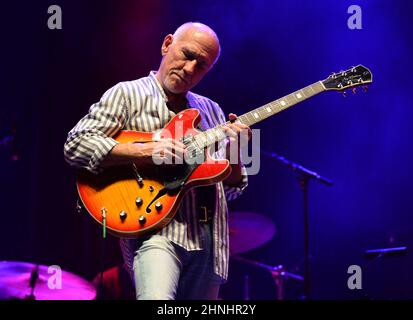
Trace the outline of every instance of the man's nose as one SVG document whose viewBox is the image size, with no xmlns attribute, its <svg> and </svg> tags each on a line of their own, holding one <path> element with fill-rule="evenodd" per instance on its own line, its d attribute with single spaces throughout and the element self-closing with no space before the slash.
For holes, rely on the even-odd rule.
<svg viewBox="0 0 413 320">
<path fill-rule="evenodd" d="M 184 67 L 185 74 L 186 73 L 192 75 L 194 73 L 196 66 L 197 61 L 195 60 L 190 60 L 192 61 L 187 61 Z"/>
</svg>

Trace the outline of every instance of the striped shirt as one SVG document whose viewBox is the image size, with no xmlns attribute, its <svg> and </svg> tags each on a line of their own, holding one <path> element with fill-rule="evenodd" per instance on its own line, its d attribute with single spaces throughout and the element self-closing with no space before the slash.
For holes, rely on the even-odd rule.
<svg viewBox="0 0 413 320">
<path fill-rule="evenodd" d="M 161 86 L 155 76 L 155 72 L 151 72 L 148 77 L 144 77 L 133 81 L 120 82 L 105 92 L 100 101 L 91 106 L 87 115 L 81 119 L 69 133 L 64 148 L 65 159 L 70 165 L 80 168 L 84 168 L 96 174 L 103 170 L 100 165 L 104 158 L 118 142 L 111 138 L 120 130 L 132 130 L 150 132 L 162 129 L 176 114 L 167 108 L 167 98 Z M 247 185 L 246 167 L 242 167 L 242 181 L 238 187 L 227 186 L 221 182 L 215 185 L 215 211 L 213 216 L 212 233 L 214 256 L 214 272 L 226 281 L 228 273 L 229 249 L 228 215 L 227 200 L 232 200 L 239 196 Z M 190 190 L 183 198 L 178 212 L 169 224 L 156 233 L 166 237 L 171 241 L 189 251 L 203 249 L 197 206 L 197 193 L 196 188 Z M 222 110 L 218 104 L 207 98 L 189 91 L 186 96 L 188 103 L 188 107 L 198 109 L 202 118 L 198 129 L 207 130 L 225 122 L 225 117 Z M 133 258 L 141 239 L 121 239 L 121 248 L 126 265 L 132 270 Z M 215 156 L 222 159 L 225 154 L 225 141 L 222 141 Z"/>
</svg>

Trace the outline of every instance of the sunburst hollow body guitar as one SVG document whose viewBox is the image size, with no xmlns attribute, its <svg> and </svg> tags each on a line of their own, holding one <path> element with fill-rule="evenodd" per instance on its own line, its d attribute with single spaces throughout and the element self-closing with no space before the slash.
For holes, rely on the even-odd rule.
<svg viewBox="0 0 413 320">
<path fill-rule="evenodd" d="M 182 164 L 172 165 L 157 165 L 143 166 L 136 164 L 111 167 L 96 175 L 83 170 L 79 171 L 77 182 L 78 192 L 84 206 L 91 216 L 99 223 L 103 225 L 115 236 L 133 238 L 161 229 L 171 221 L 178 209 L 185 193 L 191 188 L 214 184 L 224 180 L 230 173 L 231 168 L 228 159 L 214 159 L 211 155 L 216 143 L 227 138 L 222 128 L 225 124 L 216 127 L 205 131 L 200 131 L 196 129 L 201 119 L 198 109 L 187 109 L 177 114 L 162 130 L 153 133 L 132 131 L 121 131 L 112 138 L 121 143 L 145 143 L 167 138 L 172 138 L 182 142 L 186 145 L 187 161 Z M 326 79 L 313 84 L 267 104 L 238 117 L 237 121 L 250 126 L 321 92 L 333 90 L 340 91 L 371 83 L 372 77 L 371 71 L 360 64 L 348 70 L 331 75 Z"/>
</svg>

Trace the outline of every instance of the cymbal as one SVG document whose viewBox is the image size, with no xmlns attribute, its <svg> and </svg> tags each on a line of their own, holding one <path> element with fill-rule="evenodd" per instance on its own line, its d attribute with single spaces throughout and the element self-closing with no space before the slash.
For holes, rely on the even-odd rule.
<svg viewBox="0 0 413 320">
<path fill-rule="evenodd" d="M 230 254 L 233 255 L 240 253 L 249 251 L 262 245 L 269 241 L 274 236 L 276 228 L 272 220 L 260 214 L 249 212 L 230 212 L 229 217 L 229 227 L 230 249 Z"/>
<path fill-rule="evenodd" d="M 96 290 L 94 286 L 84 279 L 74 274 L 62 270 L 58 272 L 57 269 L 48 270 L 49 266 L 39 265 L 29 263 L 13 261 L 0 261 L 0 300 L 20 299 L 23 300 L 93 300 L 96 296 Z M 32 289 L 30 286 L 30 282 L 34 283 L 33 295 L 31 295 Z M 60 275 L 61 279 L 57 280 Z"/>
</svg>

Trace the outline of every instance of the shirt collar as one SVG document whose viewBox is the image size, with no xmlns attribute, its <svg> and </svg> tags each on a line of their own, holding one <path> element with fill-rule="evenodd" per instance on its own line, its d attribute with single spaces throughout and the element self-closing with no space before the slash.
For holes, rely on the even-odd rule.
<svg viewBox="0 0 413 320">
<path fill-rule="evenodd" d="M 149 77 L 155 84 L 165 101 L 166 102 L 168 102 L 168 98 L 162 86 L 156 77 L 156 75 L 157 71 L 150 71 Z M 188 102 L 189 104 L 190 102 L 191 92 L 189 91 L 188 91 L 185 96 Z"/>
<path fill-rule="evenodd" d="M 153 81 L 155 85 L 158 89 L 165 101 L 166 102 L 168 102 L 168 99 L 161 85 L 156 77 L 156 75 L 157 71 L 150 71 L 149 78 Z"/>
</svg>

